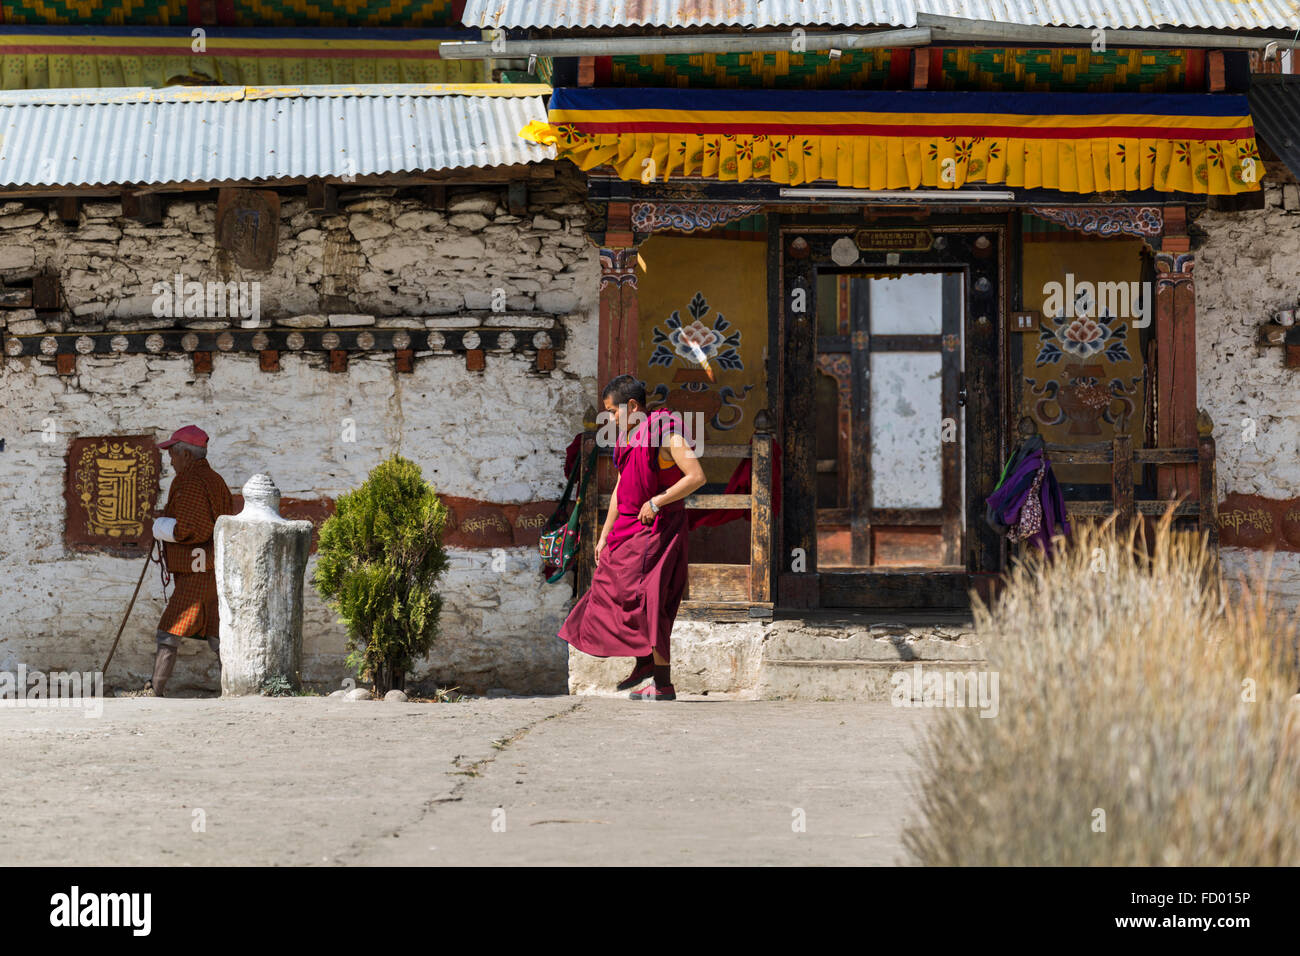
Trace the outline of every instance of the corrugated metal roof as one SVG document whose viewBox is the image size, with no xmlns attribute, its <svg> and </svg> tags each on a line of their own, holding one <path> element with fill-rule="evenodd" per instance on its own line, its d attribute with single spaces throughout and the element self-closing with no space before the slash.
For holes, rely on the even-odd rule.
<svg viewBox="0 0 1300 956">
<path fill-rule="evenodd" d="M 1300 75 L 1279 75 L 1254 76 L 1248 93 L 1252 116 L 1259 136 L 1295 176 L 1300 176 Z"/>
<path fill-rule="evenodd" d="M 1126 28 L 1170 26 L 1229 29 L 1300 28 L 1300 0 L 467 0 L 462 21 L 468 27 L 559 28 L 638 26 L 675 27 L 725 26 L 774 27 L 800 25 L 881 26 L 915 26 L 917 12 L 1021 25 Z"/>
<path fill-rule="evenodd" d="M 517 134 L 528 122 L 547 119 L 543 96 L 551 91 L 544 85 L 473 84 L 445 85 L 402 84 L 299 87 L 210 87 L 159 89 L 34 90 L 0 93 L 0 187 L 192 183 L 377 174 L 529 163 L 554 158 L 554 149 L 526 141 Z"/>
</svg>

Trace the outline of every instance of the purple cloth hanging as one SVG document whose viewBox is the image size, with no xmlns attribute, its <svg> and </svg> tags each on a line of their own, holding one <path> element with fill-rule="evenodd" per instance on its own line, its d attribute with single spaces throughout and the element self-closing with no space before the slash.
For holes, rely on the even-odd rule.
<svg viewBox="0 0 1300 956">
<path fill-rule="evenodd" d="M 1037 449 L 1026 456 L 987 501 L 988 508 L 997 523 L 1006 528 L 1009 541 L 1030 540 L 1045 554 L 1051 555 L 1051 538 L 1058 533 L 1069 537 L 1070 531 L 1064 499 L 1048 458 L 1042 449 Z"/>
</svg>

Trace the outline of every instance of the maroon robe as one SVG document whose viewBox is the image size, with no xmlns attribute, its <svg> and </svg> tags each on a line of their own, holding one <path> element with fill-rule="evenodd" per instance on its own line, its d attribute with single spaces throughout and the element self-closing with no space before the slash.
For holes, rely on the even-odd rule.
<svg viewBox="0 0 1300 956">
<path fill-rule="evenodd" d="M 677 482 L 684 475 L 677 466 L 661 467 L 658 461 L 660 447 L 666 447 L 669 433 L 682 434 L 680 421 L 671 412 L 654 410 L 615 451 L 614 461 L 619 472 L 617 514 L 588 592 L 577 602 L 558 635 L 577 649 L 595 657 L 638 657 L 657 651 L 664 660 L 669 660 L 669 637 L 686 582 L 688 530 L 684 500 L 663 506 L 650 525 L 643 525 L 637 517 L 644 503 Z"/>
</svg>

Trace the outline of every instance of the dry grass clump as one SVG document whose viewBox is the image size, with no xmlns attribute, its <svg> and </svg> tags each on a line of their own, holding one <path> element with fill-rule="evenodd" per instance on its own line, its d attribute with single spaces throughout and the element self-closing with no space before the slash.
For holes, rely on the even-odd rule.
<svg viewBox="0 0 1300 956">
<path fill-rule="evenodd" d="M 937 717 L 922 752 L 919 820 L 903 837 L 912 859 L 924 865 L 1300 865 L 1300 702 L 1291 701 L 1300 685 L 1294 608 L 1281 613 L 1268 605 L 1260 578 L 1230 590 L 1221 580 L 1201 535 L 1171 532 L 1167 517 L 1158 527 L 1150 557 L 1145 542 L 1108 526 L 1082 526 L 1052 563 L 1036 557 L 1012 569 L 1005 592 L 991 609 L 977 602 L 974 621 L 1000 685 L 998 715 L 982 719 L 974 709 L 946 708 Z"/>
</svg>

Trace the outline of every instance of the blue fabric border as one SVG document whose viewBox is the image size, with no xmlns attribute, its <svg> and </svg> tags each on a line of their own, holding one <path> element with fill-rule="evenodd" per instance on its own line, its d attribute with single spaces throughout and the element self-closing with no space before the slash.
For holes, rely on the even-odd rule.
<svg viewBox="0 0 1300 956">
<path fill-rule="evenodd" d="M 713 112 L 761 111 L 826 113 L 899 112 L 961 113 L 1037 115 L 1109 115 L 1122 114 L 1225 117 L 1248 116 L 1250 111 L 1247 96 L 1236 94 L 1049 93 L 920 91 L 704 90 L 645 88 L 558 88 L 551 94 L 550 109 L 631 111 L 649 109 Z"/>
</svg>

